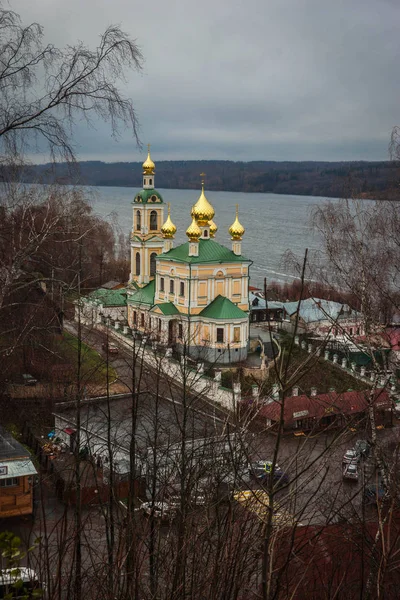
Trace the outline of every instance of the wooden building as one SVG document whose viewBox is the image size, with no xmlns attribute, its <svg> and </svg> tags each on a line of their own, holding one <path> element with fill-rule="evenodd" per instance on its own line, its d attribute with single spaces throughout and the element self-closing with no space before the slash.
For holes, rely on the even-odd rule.
<svg viewBox="0 0 400 600">
<path fill-rule="evenodd" d="M 6 431 L 0 426 L 0 518 L 33 514 L 33 478 L 37 473 L 33 463 L 32 464 L 30 453 Z"/>
</svg>

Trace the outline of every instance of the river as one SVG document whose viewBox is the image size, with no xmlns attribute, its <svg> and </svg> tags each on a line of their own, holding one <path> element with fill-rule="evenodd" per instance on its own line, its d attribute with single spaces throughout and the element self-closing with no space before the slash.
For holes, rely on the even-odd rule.
<svg viewBox="0 0 400 600">
<path fill-rule="evenodd" d="M 207 197 L 212 204 L 216 212 L 214 220 L 219 228 L 215 240 L 230 247 L 231 243 L 228 230 L 235 217 L 235 205 L 239 204 L 239 218 L 246 230 L 243 240 L 243 255 L 252 260 L 251 281 L 252 285 L 261 285 L 265 276 L 270 281 L 286 281 L 296 274 L 286 266 L 283 257 L 288 249 L 300 258 L 304 255 L 305 247 L 314 252 L 322 247 L 318 234 L 313 231 L 310 225 L 310 219 L 313 208 L 324 203 L 325 199 L 320 197 L 298 196 L 258 193 L 226 192 L 206 191 Z M 101 216 L 106 218 L 114 214 L 124 233 L 129 233 L 132 226 L 132 201 L 136 192 L 135 188 L 115 187 L 91 187 L 91 192 L 94 211 Z M 159 189 L 165 202 L 171 202 L 171 217 L 177 228 L 175 245 L 188 241 L 184 232 L 191 222 L 190 213 L 191 207 L 198 199 L 200 192 L 196 190 Z"/>
</svg>

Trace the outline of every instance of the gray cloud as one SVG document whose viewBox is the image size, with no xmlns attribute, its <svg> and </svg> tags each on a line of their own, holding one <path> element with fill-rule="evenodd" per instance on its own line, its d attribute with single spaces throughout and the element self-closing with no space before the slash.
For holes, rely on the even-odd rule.
<svg viewBox="0 0 400 600">
<path fill-rule="evenodd" d="M 140 2 L 121 0 L 39 0 L 34 3 L 23 0 L 11 0 L 13 9 L 20 13 L 24 21 L 37 21 L 45 26 L 46 40 L 65 45 L 80 40 L 92 45 L 97 43 L 99 33 L 110 23 L 118 23 L 138 42 L 146 59 L 143 73 L 128 73 L 124 91 L 134 99 L 141 125 L 141 140 L 152 142 L 155 159 L 193 158 L 218 158 L 240 160 L 314 160 L 386 159 L 391 127 L 399 122 L 400 78 L 398 74 L 400 2 L 385 0 L 256 0 L 250 3 L 239 0 L 220 2 L 187 0 Z M 135 147 L 132 135 L 124 134 L 118 143 L 113 140 L 105 124 L 98 122 L 95 130 L 76 127 L 76 145 L 81 159 L 140 160 L 142 153 Z"/>
</svg>

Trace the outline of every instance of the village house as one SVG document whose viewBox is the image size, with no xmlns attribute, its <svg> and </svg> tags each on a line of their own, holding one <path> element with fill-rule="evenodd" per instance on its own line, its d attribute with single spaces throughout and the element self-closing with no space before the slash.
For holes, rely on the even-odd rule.
<svg viewBox="0 0 400 600">
<path fill-rule="evenodd" d="M 307 431 L 331 426 L 338 427 L 355 424 L 364 418 L 370 403 L 374 406 L 376 425 L 390 425 L 392 418 L 392 404 L 387 389 L 377 389 L 371 399 L 370 390 L 362 391 L 348 391 L 341 393 L 332 390 L 328 393 L 318 394 L 314 387 L 310 396 L 304 394 L 298 395 L 298 388 L 293 388 L 291 396 L 284 399 L 284 430 L 295 430 Z M 276 399 L 270 399 L 269 403 L 262 406 L 258 412 L 258 416 L 266 421 L 267 426 L 274 426 L 280 421 L 281 403 Z"/>
<path fill-rule="evenodd" d="M 33 478 L 37 473 L 36 469 L 31 459 L 30 453 L 9 433 L 0 426 L 0 518 L 33 514 Z"/>
<path fill-rule="evenodd" d="M 345 304 L 316 298 L 309 298 L 301 301 L 287 302 L 283 304 L 284 318 L 282 325 L 284 329 L 290 332 L 294 332 L 296 319 L 298 314 L 297 333 L 312 333 L 320 336 L 338 338 L 345 336 L 354 337 L 362 336 L 364 333 L 364 328 L 361 314 Z"/>
</svg>

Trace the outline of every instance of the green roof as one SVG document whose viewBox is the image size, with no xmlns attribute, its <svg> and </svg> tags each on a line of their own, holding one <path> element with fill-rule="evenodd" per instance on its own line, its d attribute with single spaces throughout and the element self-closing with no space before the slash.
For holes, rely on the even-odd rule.
<svg viewBox="0 0 400 600">
<path fill-rule="evenodd" d="M 163 203 L 163 199 L 161 195 L 157 190 L 153 189 L 143 189 L 136 194 L 133 203 L 153 203 L 149 200 L 152 196 L 156 196 Z"/>
<path fill-rule="evenodd" d="M 234 255 L 233 251 L 211 239 L 199 239 L 199 256 L 189 256 L 189 241 L 165 253 L 158 254 L 157 259 L 166 259 L 174 261 L 190 263 L 194 264 L 199 263 L 211 263 L 234 262 L 241 262 L 245 261 L 250 262 L 246 257 Z"/>
<path fill-rule="evenodd" d="M 248 318 L 248 315 L 237 306 L 224 296 L 218 295 L 211 303 L 200 312 L 199 316 L 214 319 L 222 319 L 227 320 Z"/>
<path fill-rule="evenodd" d="M 171 315 L 180 314 L 179 310 L 176 307 L 172 302 L 166 302 L 168 303 L 163 303 L 155 305 L 152 310 L 156 309 L 154 308 L 159 308 L 164 315 Z"/>
<path fill-rule="evenodd" d="M 152 306 L 154 304 L 155 286 L 155 280 L 153 280 L 143 287 L 138 289 L 134 294 L 129 296 L 129 302 L 137 304 L 148 304 Z"/>
<path fill-rule="evenodd" d="M 102 304 L 105 306 L 125 306 L 127 302 L 127 297 L 126 288 L 111 290 L 100 288 L 95 290 L 88 295 L 87 298 L 92 301 L 96 301 L 100 304 Z"/>
</svg>

